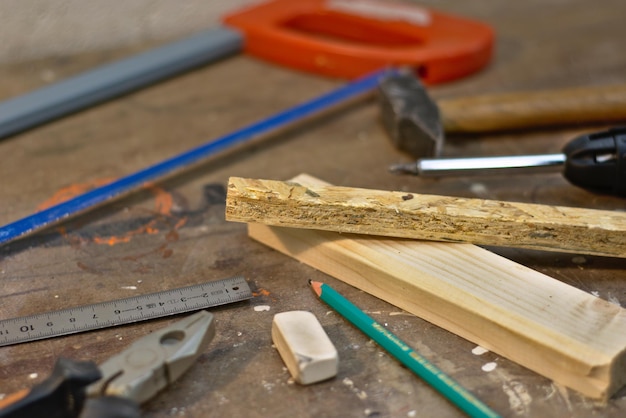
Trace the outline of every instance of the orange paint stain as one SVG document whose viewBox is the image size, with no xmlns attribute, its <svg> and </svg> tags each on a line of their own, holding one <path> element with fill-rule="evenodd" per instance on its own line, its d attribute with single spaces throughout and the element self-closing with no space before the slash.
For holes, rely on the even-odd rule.
<svg viewBox="0 0 626 418">
<path fill-rule="evenodd" d="M 155 197 L 155 208 L 158 213 L 167 215 L 171 215 L 171 211 L 174 204 L 172 195 L 161 188 L 156 186 L 150 186 L 149 189 L 154 193 Z"/>
<path fill-rule="evenodd" d="M 63 188 L 59 190 L 51 197 L 37 206 L 37 210 L 40 211 L 64 202 L 78 195 L 89 191 L 95 188 L 111 183 L 114 179 L 112 178 L 104 178 L 102 179 L 98 179 L 85 183 L 74 184 Z"/>
<path fill-rule="evenodd" d="M 42 210 L 66 201 L 76 196 L 84 193 L 101 186 L 111 183 L 114 179 L 108 178 L 103 179 L 97 179 L 89 182 L 76 184 L 65 187 L 58 191 L 50 198 L 38 205 L 37 209 Z M 132 237 L 145 234 L 152 235 L 160 233 L 157 219 L 152 219 L 144 225 L 131 231 L 118 235 L 93 237 L 89 241 L 97 244 L 113 246 L 118 244 L 131 242 Z M 173 218 L 171 211 L 174 205 L 174 200 L 172 194 L 160 187 L 152 183 L 146 183 L 142 186 L 154 195 L 154 212 L 162 217 Z M 167 241 L 178 241 L 178 235 L 175 231 L 186 224 L 187 218 L 184 217 L 177 220 L 173 227 L 169 227 L 170 231 L 166 236 Z M 56 229 L 62 236 L 76 243 L 76 239 L 69 236 L 66 228 L 61 226 Z M 79 243 L 85 240 L 78 238 Z M 169 253 L 167 257 L 172 256 Z"/>
<path fill-rule="evenodd" d="M 127 243 L 131 240 L 131 236 L 117 237 L 114 236 L 110 237 L 101 237 L 97 236 L 92 239 L 92 243 L 93 242 L 97 244 L 107 244 L 105 245 L 113 246 L 122 243 Z"/>
<path fill-rule="evenodd" d="M 253 296 L 257 297 L 258 296 L 268 296 L 271 294 L 268 290 L 264 289 L 259 289 L 259 291 L 257 292 L 252 292 Z"/>
</svg>

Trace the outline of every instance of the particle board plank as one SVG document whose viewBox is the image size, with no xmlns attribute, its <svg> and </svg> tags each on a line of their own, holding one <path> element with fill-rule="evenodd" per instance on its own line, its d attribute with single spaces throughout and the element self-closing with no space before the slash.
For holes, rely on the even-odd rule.
<svg viewBox="0 0 626 418">
<path fill-rule="evenodd" d="M 524 248 L 626 258 L 626 216 L 624 212 L 478 199 L 323 185 L 304 186 L 293 182 L 232 177 L 229 182 L 226 215 L 228 221 L 257 222 L 275 226 L 315 229 L 352 233 L 451 242 L 462 242 L 483 245 Z"/>
<path fill-rule="evenodd" d="M 397 238 L 389 238 L 285 227 L 277 227 L 250 222 L 248 229 L 250 237 L 315 268 L 488 349 L 559 383 L 592 398 L 607 399 L 626 383 L 626 310 L 613 304 L 472 244 L 434 242 Z M 319 184 L 320 180 L 307 176 L 300 176 L 293 180 L 306 185 Z"/>
</svg>

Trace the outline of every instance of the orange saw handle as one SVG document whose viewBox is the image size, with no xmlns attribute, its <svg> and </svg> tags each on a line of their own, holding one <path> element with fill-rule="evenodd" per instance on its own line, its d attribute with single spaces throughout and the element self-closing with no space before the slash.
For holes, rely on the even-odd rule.
<svg viewBox="0 0 626 418">
<path fill-rule="evenodd" d="M 430 84 L 448 81 L 468 75 L 484 67 L 491 58 L 494 40 L 493 30 L 487 25 L 479 22 L 404 3 L 374 0 L 275 0 L 250 7 L 225 17 L 223 23 L 238 29 L 244 33 L 244 51 L 253 55 L 289 67 L 334 77 L 353 79 L 388 66 L 409 66 L 415 68 L 425 83 Z"/>
</svg>

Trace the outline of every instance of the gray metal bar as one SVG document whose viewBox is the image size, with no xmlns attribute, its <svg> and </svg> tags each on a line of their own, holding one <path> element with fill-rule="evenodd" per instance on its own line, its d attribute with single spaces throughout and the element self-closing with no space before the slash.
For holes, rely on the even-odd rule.
<svg viewBox="0 0 626 418">
<path fill-rule="evenodd" d="M 98 103 L 121 95 L 183 72 L 239 52 L 243 46 L 243 35 L 238 31 L 224 27 L 215 28 L 140 54 L 105 65 L 0 103 L 0 138 L 9 136 Z"/>
</svg>

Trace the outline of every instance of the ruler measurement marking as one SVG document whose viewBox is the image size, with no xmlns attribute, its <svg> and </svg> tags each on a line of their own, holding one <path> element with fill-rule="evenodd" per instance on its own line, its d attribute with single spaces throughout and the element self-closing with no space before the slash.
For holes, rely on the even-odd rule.
<svg viewBox="0 0 626 418">
<path fill-rule="evenodd" d="M 0 320 L 0 347 L 13 344 L 100 329 L 142 321 L 245 300 L 253 297 L 248 285 L 242 276 L 235 277 L 137 296 L 80 306 L 4 320 Z"/>
</svg>

